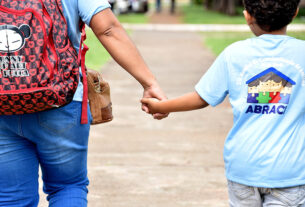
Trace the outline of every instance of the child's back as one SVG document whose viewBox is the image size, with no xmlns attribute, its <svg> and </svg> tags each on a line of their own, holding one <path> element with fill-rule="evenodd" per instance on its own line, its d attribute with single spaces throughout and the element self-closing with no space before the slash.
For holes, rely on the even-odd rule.
<svg viewBox="0 0 305 207">
<path fill-rule="evenodd" d="M 281 206 L 305 206 L 305 200 L 305 68 L 305 42 L 286 35 L 287 26 L 292 20 L 296 14 L 300 0 L 244 0 L 245 8 L 244 14 L 248 24 L 252 31 L 257 37 L 235 43 L 225 49 L 195 87 L 196 91 L 171 100 L 159 102 L 145 99 L 141 101 L 147 105 L 151 113 L 163 113 L 199 109 L 210 105 L 215 106 L 222 102 L 228 93 L 234 114 L 234 125 L 226 140 L 224 152 L 224 157 L 229 190 L 230 205 L 240 207 Z"/>
<path fill-rule="evenodd" d="M 234 116 L 234 126 L 229 134 L 225 144 L 224 156 L 226 167 L 227 178 L 233 181 L 252 186 L 269 187 L 283 187 L 299 185 L 301 180 L 305 183 L 305 100 L 305 57 L 305 42 L 285 35 L 273 35 L 265 34 L 258 37 L 235 43 L 230 46 L 222 53 L 196 86 L 196 92 L 213 107 L 222 102 L 228 93 L 233 108 Z"/>
</svg>

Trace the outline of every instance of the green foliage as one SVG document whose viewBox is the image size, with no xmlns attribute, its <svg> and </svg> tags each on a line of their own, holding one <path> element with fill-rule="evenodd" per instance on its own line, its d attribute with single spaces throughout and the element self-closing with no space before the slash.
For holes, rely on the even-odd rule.
<svg viewBox="0 0 305 207">
<path fill-rule="evenodd" d="M 305 8 L 300 8 L 299 11 L 298 15 L 299 17 L 303 17 L 304 19 L 305 15 Z"/>
<path fill-rule="evenodd" d="M 192 4 L 190 5 L 184 5 L 182 8 L 183 16 L 183 20 L 185 23 L 194 24 L 246 24 L 245 20 L 243 16 L 243 7 L 237 7 L 237 16 L 230 16 L 223 14 L 214 11 L 206 10 L 203 5 L 200 5 Z M 305 23 L 305 18 L 303 17 L 302 16 L 305 11 L 301 10 L 299 15 L 298 16 L 293 22 L 294 23 Z"/>
<path fill-rule="evenodd" d="M 243 16 L 244 7 L 240 7 L 240 6 L 236 8 L 236 12 L 238 16 Z"/>
<path fill-rule="evenodd" d="M 206 0 L 192 0 L 192 3 L 198 5 L 203 5 L 203 2 Z"/>
<path fill-rule="evenodd" d="M 87 67 L 96 70 L 100 70 L 102 66 L 103 65 L 108 61 L 112 58 L 111 57 L 101 44 L 92 31 L 88 29 L 87 32 L 87 39 L 85 42 L 88 46 L 90 48 L 86 56 L 86 63 Z"/>
<path fill-rule="evenodd" d="M 237 32 L 217 32 L 209 33 L 205 32 L 207 33 L 203 33 L 204 44 L 216 55 L 219 55 L 226 47 L 235 42 L 249 38 L 254 37 L 253 33 L 247 32 L 249 33 Z M 305 33 L 303 32 L 288 32 L 288 35 L 296 38 L 299 39 L 305 40 Z"/>
<path fill-rule="evenodd" d="M 128 14 L 121 14 L 117 16 L 118 20 L 122 23 L 128 23 L 143 24 L 148 23 L 148 16 L 145 14 L 130 13 Z"/>
<path fill-rule="evenodd" d="M 245 24 L 245 19 L 241 16 L 229 16 L 213 11 L 206 10 L 203 6 L 204 5 L 197 5 L 191 4 L 193 5 L 184 5 L 182 8 L 183 16 L 183 20 L 185 23 L 194 24 Z"/>
</svg>

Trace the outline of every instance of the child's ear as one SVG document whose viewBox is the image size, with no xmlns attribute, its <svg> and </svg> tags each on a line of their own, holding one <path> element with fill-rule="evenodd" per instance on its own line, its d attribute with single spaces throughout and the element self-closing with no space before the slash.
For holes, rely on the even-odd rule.
<svg viewBox="0 0 305 207">
<path fill-rule="evenodd" d="M 243 13 L 247 23 L 249 25 L 253 24 L 255 21 L 253 17 L 251 16 L 247 10 L 244 10 Z"/>
<path fill-rule="evenodd" d="M 299 8 L 298 7 L 294 16 L 293 19 L 297 16 L 299 12 Z"/>
</svg>

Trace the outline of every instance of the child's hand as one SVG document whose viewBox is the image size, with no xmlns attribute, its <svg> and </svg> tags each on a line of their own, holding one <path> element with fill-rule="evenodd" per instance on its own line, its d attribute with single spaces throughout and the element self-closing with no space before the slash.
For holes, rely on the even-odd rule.
<svg viewBox="0 0 305 207">
<path fill-rule="evenodd" d="M 165 95 L 161 89 L 158 84 L 157 85 L 156 83 L 151 86 L 144 89 L 143 98 L 155 98 L 159 100 L 165 100 L 167 99 Z M 160 120 L 167 117 L 168 115 L 168 113 L 156 113 L 151 115 L 154 117 L 152 118 Z M 142 103 L 142 110 L 146 112 L 146 113 L 150 113 L 146 105 Z"/>
<path fill-rule="evenodd" d="M 141 103 L 147 107 L 149 111 L 150 114 L 162 113 L 161 109 L 160 108 L 160 101 L 158 99 L 154 98 L 143 98 L 142 100 L 141 98 Z"/>
</svg>

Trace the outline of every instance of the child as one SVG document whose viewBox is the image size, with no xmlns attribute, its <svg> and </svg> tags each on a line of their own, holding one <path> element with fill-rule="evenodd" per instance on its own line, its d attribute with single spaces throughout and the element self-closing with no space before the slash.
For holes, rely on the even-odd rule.
<svg viewBox="0 0 305 207">
<path fill-rule="evenodd" d="M 299 0 L 244 0 L 245 9 L 244 15 L 248 25 L 257 37 L 234 43 L 222 52 L 207 72 L 195 87 L 195 92 L 184 95 L 175 99 L 158 102 L 152 99 L 141 99 L 142 103 L 148 107 L 150 113 L 164 113 L 193 110 L 203 108 L 209 105 L 215 106 L 222 102 L 228 93 L 234 116 L 234 124 L 226 140 L 224 150 L 224 158 L 229 191 L 230 206 L 239 207 L 284 206 L 305 206 L 305 58 L 305 42 L 286 35 L 287 26 L 298 13 Z"/>
</svg>

